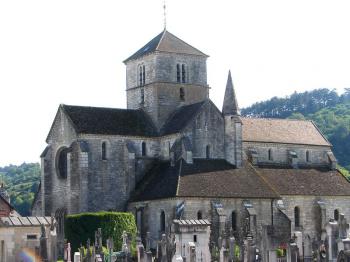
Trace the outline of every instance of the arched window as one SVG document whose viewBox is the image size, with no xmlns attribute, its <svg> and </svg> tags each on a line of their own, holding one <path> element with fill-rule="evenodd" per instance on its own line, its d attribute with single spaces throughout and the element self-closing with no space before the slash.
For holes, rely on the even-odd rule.
<svg viewBox="0 0 350 262">
<path fill-rule="evenodd" d="M 106 142 L 102 142 L 102 144 L 101 148 L 102 152 L 101 154 L 102 160 L 107 160 L 107 146 Z"/>
<path fill-rule="evenodd" d="M 339 220 L 339 211 L 340 210 L 336 209 L 334 211 L 334 220 L 337 221 Z"/>
<path fill-rule="evenodd" d="M 176 67 L 176 74 L 177 82 L 180 83 L 181 81 L 181 73 L 180 64 L 177 64 Z"/>
<path fill-rule="evenodd" d="M 186 68 L 185 64 L 182 64 L 182 83 L 186 83 Z"/>
<path fill-rule="evenodd" d="M 62 178 L 67 178 L 68 168 L 68 161 L 67 157 L 69 150 L 69 148 L 65 147 L 58 150 L 60 151 L 57 152 L 56 161 L 56 171 L 59 177 Z"/>
<path fill-rule="evenodd" d="M 185 93 L 183 88 L 181 86 L 179 96 L 181 101 L 184 101 L 185 99 Z"/>
<path fill-rule="evenodd" d="M 165 212 L 163 211 L 161 211 L 160 218 L 160 230 L 161 232 L 165 232 Z"/>
<path fill-rule="evenodd" d="M 272 149 L 269 149 L 268 152 L 268 160 L 270 161 L 274 160 L 273 159 Z"/>
<path fill-rule="evenodd" d="M 202 213 L 203 212 L 199 211 L 197 213 L 197 219 L 200 220 L 202 219 Z"/>
<path fill-rule="evenodd" d="M 294 217 L 295 227 L 300 227 L 300 209 L 299 207 L 295 207 L 294 210 Z"/>
<path fill-rule="evenodd" d="M 144 142 L 142 142 L 142 156 L 146 156 L 146 143 Z"/>
<path fill-rule="evenodd" d="M 306 162 L 310 162 L 310 153 L 307 149 L 306 154 Z"/>
<path fill-rule="evenodd" d="M 145 98 L 144 95 L 144 89 L 142 89 L 144 88 L 140 89 L 141 103 L 142 104 L 144 104 L 145 99 L 143 98 Z"/>
<path fill-rule="evenodd" d="M 210 157 L 210 145 L 207 145 L 206 148 L 206 158 L 209 159 Z"/>
</svg>

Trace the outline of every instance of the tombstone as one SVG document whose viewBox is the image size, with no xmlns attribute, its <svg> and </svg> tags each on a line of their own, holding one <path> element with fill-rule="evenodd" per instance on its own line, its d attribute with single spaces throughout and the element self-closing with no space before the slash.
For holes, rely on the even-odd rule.
<svg viewBox="0 0 350 262">
<path fill-rule="evenodd" d="M 41 229 L 40 246 L 40 256 L 43 262 L 49 261 L 48 260 L 47 243 L 47 240 L 45 226 L 43 225 L 41 225 Z"/>
<path fill-rule="evenodd" d="M 146 235 L 146 253 L 145 251 L 146 257 L 146 262 L 151 262 L 152 260 L 152 252 L 150 251 L 151 245 L 151 239 L 150 232 L 147 232 Z"/>
<path fill-rule="evenodd" d="M 101 228 L 98 228 L 97 232 L 96 230 L 95 233 L 95 245 L 97 249 L 96 251 L 99 253 L 102 253 L 102 232 Z"/>
<path fill-rule="evenodd" d="M 136 245 L 137 257 L 137 261 L 140 262 L 145 262 L 145 250 L 141 240 L 141 238 L 138 233 L 136 240 Z"/>
<path fill-rule="evenodd" d="M 127 241 L 127 236 L 128 238 L 126 231 L 123 231 L 122 236 L 122 251 L 126 253 L 124 254 L 128 254 L 129 252 Z"/>
<path fill-rule="evenodd" d="M 71 248 L 70 243 L 67 243 L 67 262 L 72 262 L 71 259 Z"/>
<path fill-rule="evenodd" d="M 50 261 L 57 261 L 58 254 L 57 247 L 57 234 L 56 230 L 57 226 L 57 223 L 54 218 L 54 216 L 52 213 L 51 217 L 50 234 L 49 233 L 50 243 Z"/>
<path fill-rule="evenodd" d="M 337 258 L 338 249 L 338 245 L 337 240 L 338 240 L 339 232 L 338 223 L 335 221 L 332 220 L 328 222 L 325 228 L 327 236 L 327 242 L 325 243 L 329 260 L 332 260 Z"/>
<path fill-rule="evenodd" d="M 80 252 L 75 252 L 74 255 L 74 262 L 82 262 L 81 257 L 81 256 Z"/>
<path fill-rule="evenodd" d="M 287 256 L 287 262 L 297 262 L 299 257 L 299 253 L 297 243 L 296 245 L 295 240 L 296 236 L 294 235 L 291 240 L 289 244 L 288 243 Z"/>
<path fill-rule="evenodd" d="M 113 261 L 112 260 L 112 256 L 114 247 L 114 243 L 113 238 L 112 239 L 111 237 L 107 239 L 106 243 L 109 254 L 109 262 Z"/>
<path fill-rule="evenodd" d="M 79 249 L 80 259 L 81 262 L 85 261 L 84 260 L 85 254 L 84 249 L 85 248 L 81 245 Z"/>
<path fill-rule="evenodd" d="M 163 262 L 167 262 L 167 242 L 166 235 L 164 234 L 162 234 L 162 237 L 160 243 L 161 259 L 160 261 Z"/>
<path fill-rule="evenodd" d="M 189 252 L 190 250 L 189 258 L 190 256 L 189 262 L 196 262 L 196 247 L 195 243 L 191 242 L 189 242 Z"/>
<path fill-rule="evenodd" d="M 92 258 L 90 243 L 90 239 L 88 239 L 87 242 L 87 250 L 86 257 L 86 261 L 89 262 L 91 261 L 91 256 Z"/>
<path fill-rule="evenodd" d="M 349 224 L 348 224 L 346 219 L 344 215 L 344 214 L 340 213 L 342 214 L 339 214 L 339 223 L 338 221 L 339 227 L 339 238 L 342 239 L 346 239 L 348 235 L 349 228 Z"/>
<path fill-rule="evenodd" d="M 172 259 L 172 262 L 183 262 L 183 258 L 181 252 L 181 248 L 180 243 L 177 239 L 175 242 L 175 254 Z"/>
<path fill-rule="evenodd" d="M 255 261 L 255 257 L 256 247 L 253 241 L 253 237 L 252 236 L 248 234 L 247 238 L 244 241 L 244 251 L 245 249 L 244 256 L 244 261 L 247 262 L 253 262 Z"/>
<path fill-rule="evenodd" d="M 235 239 L 232 235 L 232 237 L 230 237 L 229 242 L 229 261 L 231 262 L 235 262 Z"/>
</svg>

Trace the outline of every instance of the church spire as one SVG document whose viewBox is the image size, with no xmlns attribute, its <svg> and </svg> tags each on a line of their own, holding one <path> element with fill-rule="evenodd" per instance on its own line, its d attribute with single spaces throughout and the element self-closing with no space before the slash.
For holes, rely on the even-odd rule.
<svg viewBox="0 0 350 262">
<path fill-rule="evenodd" d="M 228 76 L 225 93 L 223 105 L 222 112 L 224 115 L 240 115 L 240 114 L 236 97 L 232 81 L 231 72 L 232 71 L 229 71 Z"/>
</svg>

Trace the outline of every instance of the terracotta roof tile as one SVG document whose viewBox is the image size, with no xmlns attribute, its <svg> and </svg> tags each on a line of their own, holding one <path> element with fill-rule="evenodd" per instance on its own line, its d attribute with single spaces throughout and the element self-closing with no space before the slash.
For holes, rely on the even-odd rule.
<svg viewBox="0 0 350 262">
<path fill-rule="evenodd" d="M 337 170 L 315 169 L 293 169 L 271 168 L 258 168 L 256 169 L 280 195 L 303 195 L 326 196 L 330 196 L 345 195 L 350 196 L 350 184 Z"/>
<path fill-rule="evenodd" d="M 249 118 L 242 118 L 243 126 L 243 141 L 277 143 L 295 144 L 314 145 L 330 146 L 330 144 L 317 128 L 312 121 L 291 120 L 279 119 L 250 118 Z"/>
</svg>

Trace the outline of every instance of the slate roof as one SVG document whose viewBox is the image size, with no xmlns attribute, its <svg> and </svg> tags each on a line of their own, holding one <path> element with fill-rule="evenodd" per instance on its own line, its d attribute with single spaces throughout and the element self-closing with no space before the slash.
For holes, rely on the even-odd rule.
<svg viewBox="0 0 350 262">
<path fill-rule="evenodd" d="M 117 135 L 140 136 L 158 136 L 157 131 L 148 115 L 143 110 L 118 109 L 110 108 L 88 107 L 81 106 L 61 105 L 62 108 L 72 122 L 77 133 L 90 134 Z"/>
<path fill-rule="evenodd" d="M 202 107 L 207 101 L 202 101 L 204 102 L 201 102 L 189 105 L 183 106 L 177 109 L 169 118 L 164 125 L 161 130 L 161 135 L 166 135 L 180 132 L 193 118 L 200 110 Z"/>
<path fill-rule="evenodd" d="M 137 59 L 148 54 L 152 53 L 156 51 L 183 54 L 187 54 L 207 57 L 207 55 L 198 50 L 177 37 L 169 32 L 165 30 L 150 41 L 144 46 L 124 61 L 125 63 L 131 60 Z"/>
<path fill-rule="evenodd" d="M 169 162 L 162 162 L 158 164 L 146 174 L 145 178 L 138 184 L 132 201 L 137 201 L 158 199 L 176 197 L 211 197 L 250 198 L 275 198 L 279 196 L 247 162 L 243 169 L 235 169 L 235 167 L 224 160 L 220 159 L 194 159 L 193 164 L 188 164 L 181 160 L 177 162 L 176 166 L 171 167 Z"/>
<path fill-rule="evenodd" d="M 258 168 L 256 169 L 277 192 L 282 195 L 301 195 L 324 196 L 350 196 L 350 184 L 346 179 L 339 171 L 326 169 L 311 169 L 271 168 Z"/>
<path fill-rule="evenodd" d="M 251 118 L 241 118 L 243 123 L 243 131 L 242 135 L 243 137 L 243 141 L 275 143 L 296 144 L 311 145 L 330 146 L 330 144 L 327 140 L 321 133 L 312 121 L 293 120 L 277 119 Z"/>
</svg>

